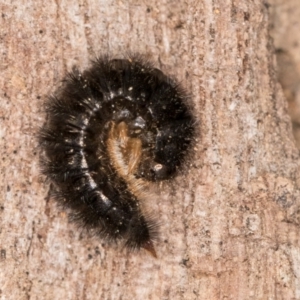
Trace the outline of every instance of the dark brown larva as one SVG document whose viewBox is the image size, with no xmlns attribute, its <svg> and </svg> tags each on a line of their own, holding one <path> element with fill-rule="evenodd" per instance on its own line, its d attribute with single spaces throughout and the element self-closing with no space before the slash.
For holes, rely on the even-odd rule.
<svg viewBox="0 0 300 300">
<path fill-rule="evenodd" d="M 127 59 L 114 59 L 100 58 L 93 62 L 91 68 L 82 73 L 75 71 L 69 74 L 61 87 L 54 96 L 49 98 L 46 110 L 49 118 L 40 132 L 39 139 L 44 153 L 42 157 L 42 171 L 53 181 L 56 191 L 56 199 L 63 206 L 71 209 L 72 219 L 77 221 L 83 226 L 96 232 L 99 236 L 113 240 L 123 239 L 128 247 L 132 249 L 144 248 L 156 256 L 153 241 L 156 235 L 156 224 L 142 212 L 139 203 L 139 197 L 146 182 L 168 179 L 175 175 L 184 160 L 194 134 L 194 121 L 190 110 L 186 104 L 186 95 L 178 84 L 148 63 L 138 57 Z"/>
</svg>

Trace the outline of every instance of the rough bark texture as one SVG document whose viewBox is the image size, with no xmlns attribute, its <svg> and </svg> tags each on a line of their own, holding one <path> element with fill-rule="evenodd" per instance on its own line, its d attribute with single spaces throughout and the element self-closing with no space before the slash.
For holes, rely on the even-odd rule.
<svg viewBox="0 0 300 300">
<path fill-rule="evenodd" d="M 0 5 L 2 13 L 0 27 L 1 36 L 0 119 L 1 150 L 0 214 L 0 299 L 7 299 L 256 299 L 300 299 L 300 200 L 299 156 L 292 134 L 292 128 L 283 94 L 276 78 L 273 46 L 269 34 L 269 17 L 268 6 L 263 0 L 165 1 L 62 1 L 50 2 L 21 0 L 14 4 L 5 0 Z M 144 252 L 130 253 L 81 233 L 48 196 L 49 184 L 39 177 L 36 131 L 43 122 L 42 104 L 46 95 L 53 91 L 65 74 L 75 65 L 82 69 L 89 65 L 89 59 L 100 53 L 109 53 L 117 57 L 129 51 L 145 53 L 162 69 L 178 78 L 192 95 L 194 111 L 200 124 L 198 140 L 188 173 L 180 176 L 173 182 L 154 192 L 153 209 L 161 221 L 161 235 L 156 247 L 158 260 Z"/>
</svg>

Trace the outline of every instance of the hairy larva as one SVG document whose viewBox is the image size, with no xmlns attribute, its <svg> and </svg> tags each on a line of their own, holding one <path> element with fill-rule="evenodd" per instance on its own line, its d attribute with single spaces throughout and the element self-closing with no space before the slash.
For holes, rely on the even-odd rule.
<svg viewBox="0 0 300 300">
<path fill-rule="evenodd" d="M 156 223 L 142 211 L 139 198 L 147 181 L 157 181 L 171 178 L 182 164 L 194 135 L 194 121 L 191 111 L 186 103 L 186 95 L 176 82 L 137 55 L 127 59 L 116 59 L 100 58 L 92 62 L 92 66 L 82 73 L 76 70 L 68 74 L 61 87 L 46 103 L 47 120 L 39 135 L 39 140 L 43 150 L 42 159 L 42 171 L 54 183 L 56 200 L 66 208 L 70 208 L 72 218 L 85 228 L 94 230 L 99 236 L 114 240 L 123 239 L 126 246 L 132 249 L 144 248 L 156 256 L 153 244 L 156 234 Z"/>
</svg>

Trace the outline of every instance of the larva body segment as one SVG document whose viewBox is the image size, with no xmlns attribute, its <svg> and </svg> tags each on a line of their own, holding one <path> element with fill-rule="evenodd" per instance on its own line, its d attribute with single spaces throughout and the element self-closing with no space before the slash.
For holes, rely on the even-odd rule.
<svg viewBox="0 0 300 300">
<path fill-rule="evenodd" d="M 128 247 L 134 249 L 145 248 L 154 255 L 153 239 L 155 238 L 156 227 L 154 222 L 142 213 L 138 199 L 146 181 L 154 181 L 167 179 L 173 176 L 182 163 L 194 134 L 193 117 L 186 103 L 186 95 L 176 83 L 160 71 L 141 59 L 110 59 L 102 58 L 95 61 L 90 69 L 81 74 L 77 71 L 68 75 L 60 90 L 47 103 L 48 120 L 40 132 L 39 139 L 44 151 L 42 162 L 43 171 L 54 183 L 58 202 L 72 211 L 72 217 L 85 227 L 94 231 L 99 235 L 113 240 L 123 239 Z"/>
</svg>

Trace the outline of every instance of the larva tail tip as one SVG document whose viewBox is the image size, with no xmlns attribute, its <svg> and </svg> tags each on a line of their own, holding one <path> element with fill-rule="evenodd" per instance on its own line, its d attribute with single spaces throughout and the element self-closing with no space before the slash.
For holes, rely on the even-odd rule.
<svg viewBox="0 0 300 300">
<path fill-rule="evenodd" d="M 146 242 L 142 245 L 142 249 L 143 248 L 149 252 L 154 258 L 157 258 L 157 255 L 153 244 L 151 240 L 150 240 Z"/>
</svg>

